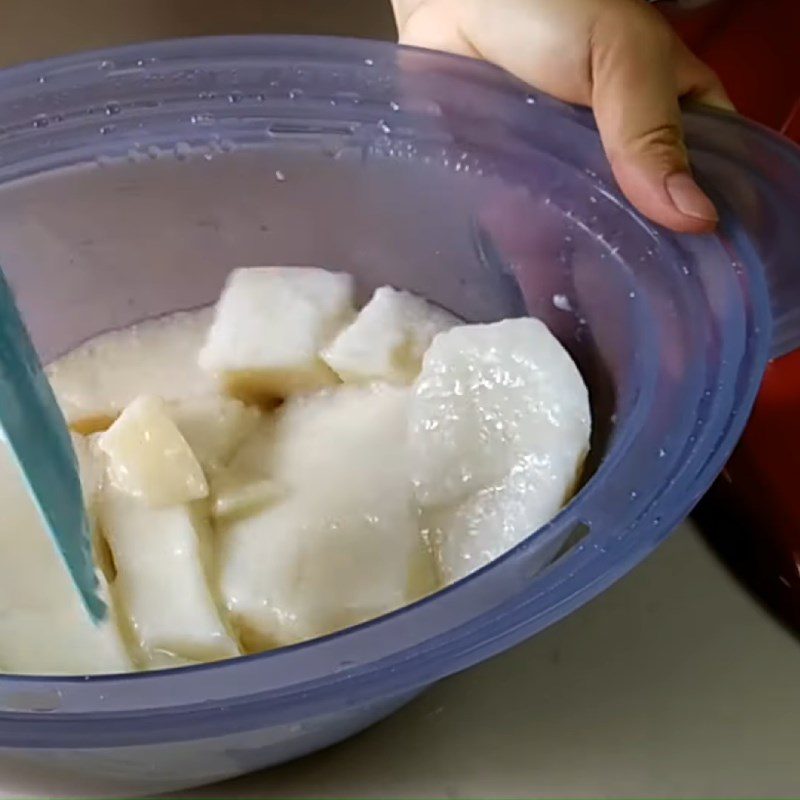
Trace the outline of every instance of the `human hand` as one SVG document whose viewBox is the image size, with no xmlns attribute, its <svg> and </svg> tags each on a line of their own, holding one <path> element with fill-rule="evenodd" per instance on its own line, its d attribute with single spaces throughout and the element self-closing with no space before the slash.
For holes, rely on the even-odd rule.
<svg viewBox="0 0 800 800">
<path fill-rule="evenodd" d="M 393 0 L 400 42 L 480 58 L 496 63 L 529 84 L 564 101 L 592 107 L 610 164 L 622 191 L 643 214 L 662 225 L 681 232 L 701 233 L 713 230 L 718 218 L 714 206 L 692 178 L 683 138 L 679 101 L 681 97 L 725 109 L 733 109 L 722 85 L 713 71 L 693 55 L 656 11 L 643 0 Z"/>
</svg>

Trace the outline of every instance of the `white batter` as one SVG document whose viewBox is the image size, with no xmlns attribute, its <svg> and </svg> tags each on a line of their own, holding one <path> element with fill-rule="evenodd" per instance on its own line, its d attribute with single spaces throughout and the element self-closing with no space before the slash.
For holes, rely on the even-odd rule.
<svg viewBox="0 0 800 800">
<path fill-rule="evenodd" d="M 0 670 L 19 673 L 83 674 L 160 668 L 228 658 L 321 636 L 394 610 L 488 563 L 548 521 L 571 496 L 588 449 L 590 418 L 587 390 L 570 358 L 541 322 L 525 318 L 488 325 L 466 325 L 415 296 L 384 287 L 357 313 L 350 276 L 316 269 L 256 268 L 233 271 L 215 311 L 183 313 L 98 337 L 49 367 L 48 374 L 74 435 L 89 516 L 95 527 L 97 571 L 113 613 L 97 628 L 86 617 L 4 445 L 0 441 L 0 549 Z"/>
</svg>

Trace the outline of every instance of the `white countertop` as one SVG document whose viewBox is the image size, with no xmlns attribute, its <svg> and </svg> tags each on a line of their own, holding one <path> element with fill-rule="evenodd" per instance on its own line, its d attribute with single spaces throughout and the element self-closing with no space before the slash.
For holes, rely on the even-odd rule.
<svg viewBox="0 0 800 800">
<path fill-rule="evenodd" d="M 398 714 L 351 741 L 284 767 L 177 796 L 197 798 L 334 797 L 718 797 L 797 796 L 800 792 L 800 643 L 771 619 L 731 577 L 695 531 L 687 524 L 645 563 L 588 606 L 513 651 L 438 685 Z"/>
</svg>

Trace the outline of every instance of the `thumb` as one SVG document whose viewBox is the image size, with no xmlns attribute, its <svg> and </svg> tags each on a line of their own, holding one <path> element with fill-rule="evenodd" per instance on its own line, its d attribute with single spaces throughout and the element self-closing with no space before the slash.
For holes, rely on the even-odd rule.
<svg viewBox="0 0 800 800">
<path fill-rule="evenodd" d="M 592 103 L 600 134 L 616 179 L 625 195 L 641 212 L 654 221 L 679 232 L 702 233 L 712 231 L 718 219 L 714 206 L 692 177 L 684 144 L 677 85 L 673 63 L 673 41 L 671 31 L 664 26 L 653 25 L 649 18 L 642 24 L 611 25 L 599 20 L 592 39 L 591 65 L 592 79 Z"/>
</svg>

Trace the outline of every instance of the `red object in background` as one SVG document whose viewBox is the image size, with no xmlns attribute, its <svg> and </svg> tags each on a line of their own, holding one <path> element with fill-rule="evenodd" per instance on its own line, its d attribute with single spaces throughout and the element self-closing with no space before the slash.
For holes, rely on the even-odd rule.
<svg viewBox="0 0 800 800">
<path fill-rule="evenodd" d="M 698 509 L 697 518 L 709 538 L 740 577 L 786 621 L 800 633 L 800 350 L 770 363 L 746 432 L 720 479 Z M 800 0 L 721 0 L 697 11 L 667 10 L 667 15 L 688 45 L 718 72 L 740 113 L 780 131 L 800 145 Z"/>
<path fill-rule="evenodd" d="M 725 558 L 734 571 L 751 589 L 786 621 L 800 633 L 800 450 L 800 349 L 769 365 L 752 415 L 744 435 L 720 478 L 696 511 L 696 518 L 707 537 Z"/>
<path fill-rule="evenodd" d="M 800 142 L 800 0 L 718 0 L 698 10 L 687 10 L 665 7 L 665 13 L 688 46 L 720 75 L 739 112 L 774 129 L 794 134 L 795 141 Z"/>
</svg>

